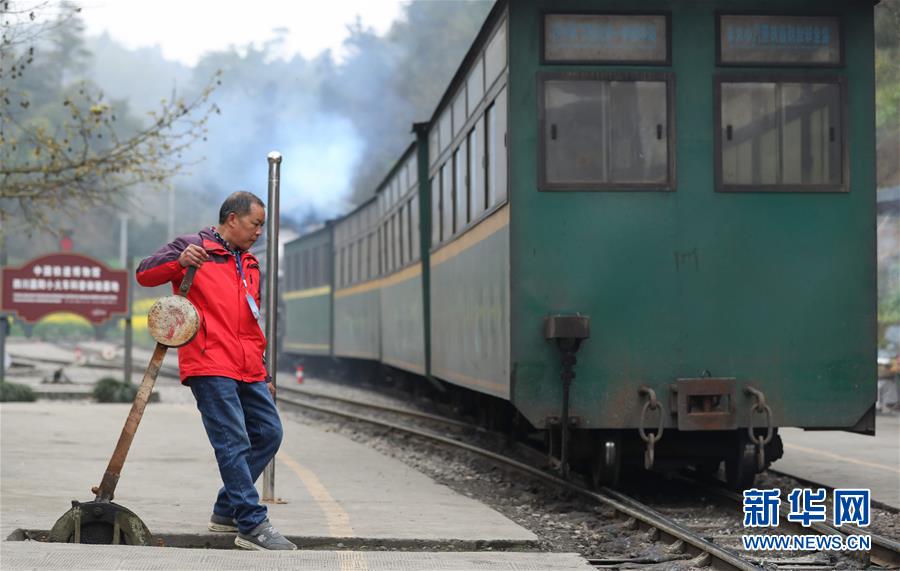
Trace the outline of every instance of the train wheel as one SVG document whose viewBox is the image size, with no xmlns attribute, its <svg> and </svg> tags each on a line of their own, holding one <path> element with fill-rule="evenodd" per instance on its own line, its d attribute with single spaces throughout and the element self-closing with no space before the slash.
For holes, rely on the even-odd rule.
<svg viewBox="0 0 900 571">
<path fill-rule="evenodd" d="M 734 451 L 725 460 L 725 473 L 727 486 L 732 490 L 739 491 L 750 488 L 753 486 L 757 470 L 755 449 L 753 444 L 749 443 L 746 437 L 742 434 Z"/>
<path fill-rule="evenodd" d="M 620 439 L 615 436 L 598 437 L 597 443 L 589 463 L 589 472 L 588 477 L 590 486 L 595 490 L 604 487 L 616 487 L 619 483 L 621 471 L 621 460 L 622 452 Z"/>
</svg>

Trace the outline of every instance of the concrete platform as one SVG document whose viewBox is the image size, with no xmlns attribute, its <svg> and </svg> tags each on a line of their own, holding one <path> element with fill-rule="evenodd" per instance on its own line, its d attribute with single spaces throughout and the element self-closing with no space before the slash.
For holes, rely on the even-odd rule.
<svg viewBox="0 0 900 571">
<path fill-rule="evenodd" d="M 438 484 L 400 462 L 340 436 L 297 423 L 284 416 L 285 438 L 276 466 L 276 494 L 288 503 L 269 506 L 270 518 L 283 534 L 308 546 L 345 548 L 357 545 L 432 549 L 473 550 L 492 545 L 498 548 L 534 548 L 536 536 L 488 507 Z M 131 405 L 38 402 L 0 404 L 0 536 L 5 539 L 17 529 L 48 530 L 74 499 L 85 501 L 93 499 L 89 489 L 99 482 Z M 220 481 L 213 455 L 195 408 L 189 404 L 149 404 L 137 433 L 116 492 L 116 501 L 134 511 L 156 536 L 197 537 L 200 544 L 211 534 L 205 528 Z M 227 534 L 215 534 L 222 542 L 231 542 Z M 4 551 L 15 542 L 3 543 Z"/>
<path fill-rule="evenodd" d="M 117 570 L 124 569 L 167 570 L 202 569 L 229 570 L 399 571 L 463 570 L 470 571 L 585 571 L 594 568 L 576 554 L 496 552 L 420 552 L 300 551 L 275 553 L 211 550 L 176 549 L 118 546 L 96 546 L 61 544 L 45 544 L 34 542 L 5 542 L 0 545 L 0 566 L 5 570 L 46 569 L 72 569 Z"/>
<path fill-rule="evenodd" d="M 786 428 L 778 430 L 784 442 L 784 457 L 773 464 L 772 469 L 803 479 L 833 487 L 859 487 L 872 489 L 872 499 L 900 510 L 900 415 L 886 414 L 876 416 L 876 437 L 836 431 L 823 432 Z"/>
</svg>

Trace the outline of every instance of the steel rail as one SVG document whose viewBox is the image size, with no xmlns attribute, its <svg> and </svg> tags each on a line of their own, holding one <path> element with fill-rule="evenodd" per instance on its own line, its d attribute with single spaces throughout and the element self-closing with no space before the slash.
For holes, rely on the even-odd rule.
<svg viewBox="0 0 900 571">
<path fill-rule="evenodd" d="M 330 395 L 314 391 L 304 390 L 298 389 L 294 387 L 279 387 L 278 391 L 286 391 L 299 395 L 338 402 L 366 408 L 380 412 L 384 412 L 404 415 L 414 418 L 436 422 L 456 427 L 485 432 L 483 428 L 464 422 L 438 415 L 421 412 L 406 408 L 378 404 L 359 401 L 349 398 Z"/>
<path fill-rule="evenodd" d="M 502 464 L 541 480 L 592 499 L 644 524 L 646 527 L 657 530 L 661 536 L 670 539 L 672 543 L 680 542 L 695 555 L 709 555 L 709 566 L 718 569 L 755 571 L 763 568 L 743 559 L 713 543 L 639 502 L 612 490 L 605 488 L 598 492 L 590 491 L 570 482 L 526 464 L 491 451 L 424 430 L 403 426 L 399 424 L 304 402 L 282 396 L 278 402 L 294 406 L 387 428 L 417 436 L 440 443 L 465 450 Z"/>
</svg>

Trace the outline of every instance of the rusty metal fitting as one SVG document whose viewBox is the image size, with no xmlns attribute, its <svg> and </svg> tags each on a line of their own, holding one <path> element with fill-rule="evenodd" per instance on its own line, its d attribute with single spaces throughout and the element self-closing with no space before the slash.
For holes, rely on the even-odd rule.
<svg viewBox="0 0 900 571">
<path fill-rule="evenodd" d="M 763 392 L 752 387 L 745 387 L 745 393 L 749 396 L 754 397 L 755 401 L 751 408 L 747 430 L 750 441 L 755 444 L 757 451 L 757 462 L 758 470 L 761 471 L 765 468 L 765 455 L 764 448 L 772 439 L 774 435 L 774 429 L 772 421 L 772 410 L 766 402 L 765 396 Z M 766 432 L 765 436 L 760 436 L 756 435 L 753 421 L 755 414 L 763 414 L 765 418 L 765 424 Z"/>
<path fill-rule="evenodd" d="M 640 438 L 647 444 L 647 448 L 645 452 L 644 464 L 646 469 L 651 469 L 654 463 L 655 457 L 655 444 L 661 440 L 664 430 L 663 421 L 664 421 L 662 409 L 658 401 L 655 391 L 649 387 L 644 386 L 639 389 L 639 393 L 647 398 L 643 406 L 638 428 Z M 647 433 L 645 429 L 647 413 L 651 410 L 658 411 L 658 425 L 655 433 Z"/>
</svg>

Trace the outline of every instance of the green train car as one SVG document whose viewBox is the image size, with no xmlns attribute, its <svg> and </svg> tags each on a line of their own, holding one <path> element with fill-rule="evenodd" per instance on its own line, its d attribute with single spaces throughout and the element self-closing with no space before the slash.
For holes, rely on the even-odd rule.
<svg viewBox="0 0 900 571">
<path fill-rule="evenodd" d="M 284 267 L 282 300 L 286 318 L 282 320 L 282 348 L 284 352 L 329 357 L 332 353 L 332 311 L 333 225 L 329 224 L 322 228 L 286 244 L 284 252 Z"/>
<path fill-rule="evenodd" d="M 376 192 L 374 213 L 347 244 L 335 237 L 335 267 L 356 248 L 369 254 L 374 271 L 363 284 L 335 286 L 334 337 L 351 336 L 351 321 L 339 321 L 338 301 L 367 293 L 378 299 L 352 310 L 361 321 L 378 307 L 381 353 L 331 353 L 377 360 L 476 395 L 479 406 L 496 410 L 499 401 L 545 434 L 561 471 L 576 463 L 588 468 L 595 484 L 614 483 L 624 462 L 656 469 L 687 465 L 710 472 L 724 462 L 728 483 L 741 488 L 782 453 L 778 426 L 874 432 L 876 323 L 873 3 L 864 1 L 652 0 L 639 4 L 607 0 L 497 1 L 430 120 L 415 126 L 417 138 Z M 365 234 L 376 246 L 358 245 Z"/>
</svg>

